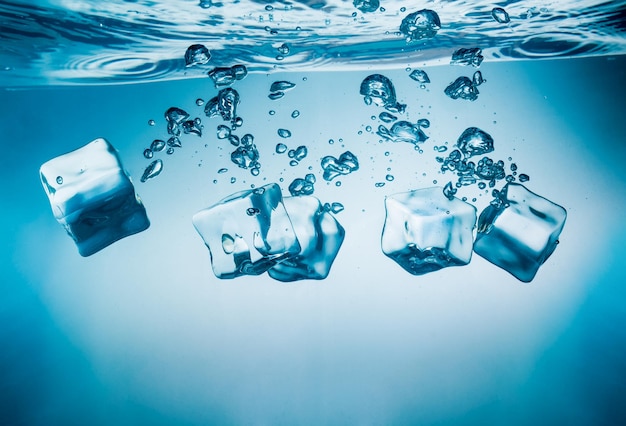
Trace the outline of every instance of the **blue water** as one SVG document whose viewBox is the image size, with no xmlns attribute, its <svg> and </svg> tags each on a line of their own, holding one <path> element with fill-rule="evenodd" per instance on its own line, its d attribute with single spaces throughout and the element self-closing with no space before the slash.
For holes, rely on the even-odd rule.
<svg viewBox="0 0 626 426">
<path fill-rule="evenodd" d="M 273 25 L 264 2 L 202 7 L 195 1 L 179 6 L 154 2 L 89 5 L 79 2 L 50 2 L 33 6 L 3 2 L 0 57 L 0 129 L 3 226 L 0 230 L 0 425 L 277 424 L 464 424 L 623 424 L 626 420 L 623 404 L 625 365 L 624 253 L 626 192 L 622 161 L 626 152 L 626 73 L 621 2 L 540 5 L 536 2 L 497 3 L 511 14 L 511 23 L 501 27 L 490 15 L 493 4 L 438 1 L 428 5 L 439 12 L 443 27 L 434 38 L 416 46 L 393 34 L 402 19 L 401 4 L 381 4 L 387 12 L 361 13 L 345 2 L 273 3 Z M 380 251 L 385 196 L 455 180 L 452 173 L 441 174 L 437 147 L 451 146 L 468 127 L 479 127 L 494 138 L 493 158 L 515 163 L 530 179 L 524 186 L 566 208 L 568 217 L 557 248 L 530 283 L 524 283 L 475 254 L 468 266 L 448 268 L 413 277 Z M 324 202 L 340 202 L 345 209 L 334 215 L 345 230 L 345 240 L 326 280 L 283 283 L 262 275 L 219 281 L 212 272 L 209 253 L 191 223 L 192 215 L 234 192 L 278 181 L 286 196 L 289 183 L 312 172 L 317 178 L 314 195 Z M 40 165 L 100 137 L 108 139 L 117 149 L 151 220 L 150 228 L 84 258 L 55 219 L 39 178 Z M 233 147 L 215 134 L 221 118 L 208 118 L 195 100 L 212 98 L 218 91 L 206 74 L 210 68 L 244 63 L 251 73 L 231 86 L 241 94 L 239 135 L 253 134 L 262 162 L 258 177 L 230 162 Z M 412 144 L 384 141 L 376 133 L 384 108 L 366 104 L 358 90 L 364 77 L 381 72 L 394 83 L 398 103 L 407 104 L 402 121 L 430 120 L 421 154 Z M 161 174 L 143 183 L 139 181 L 149 162 L 142 154 L 154 139 L 168 138 L 164 111 L 173 106 L 183 108 L 204 125 L 202 138 L 188 133 L 174 154 L 156 153 L 164 165 Z M 450 99 L 443 90 L 460 75 L 471 77 L 476 68 L 448 65 L 455 48 L 481 46 L 486 59 L 478 68 L 484 77 L 477 100 Z M 323 179 L 320 158 L 348 151 L 359 159 L 359 169 L 328 183 Z M 198 41 L 207 45 L 213 56 L 205 66 L 184 68 L 184 49 Z M 472 185 L 457 190 L 481 211 L 492 200 L 488 192 Z M 279 142 L 292 149 L 305 145 L 309 153 L 292 167 L 286 154 L 275 153 Z M 275 101 L 268 97 L 274 81 L 290 81 L 297 85 Z M 422 87 L 409 76 L 414 69 L 426 70 L 431 82 Z M 287 41 L 294 55 L 277 62 L 277 47 Z M 306 35 L 282 30 L 300 25 Z M 290 138 L 278 136 L 278 129 L 290 130 Z M 554 29 L 547 43 L 546 24 Z"/>
</svg>

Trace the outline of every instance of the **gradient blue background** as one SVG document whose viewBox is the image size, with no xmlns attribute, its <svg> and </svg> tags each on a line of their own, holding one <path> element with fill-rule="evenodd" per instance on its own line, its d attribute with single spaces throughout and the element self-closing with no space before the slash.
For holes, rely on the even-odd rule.
<svg viewBox="0 0 626 426">
<path fill-rule="evenodd" d="M 408 104 L 408 119 L 428 118 L 432 124 L 421 156 L 406 144 L 380 144 L 375 134 L 358 134 L 380 110 L 364 104 L 357 87 L 375 69 L 358 72 L 252 75 L 235 86 L 242 96 L 243 132 L 252 132 L 261 151 L 262 174 L 256 179 L 230 164 L 228 147 L 214 136 L 218 120 L 204 119 L 204 137 L 185 136 L 182 150 L 165 159 L 163 175 L 142 185 L 138 179 L 148 162 L 140 155 L 152 139 L 166 137 L 163 112 L 174 104 L 204 118 L 194 99 L 208 99 L 216 93 L 208 79 L 123 86 L 53 87 L 0 91 L 1 196 L 0 325 L 0 423 L 12 425 L 159 424 L 456 424 L 623 424 L 626 418 L 622 404 L 626 377 L 625 238 L 626 191 L 623 162 L 626 152 L 626 57 L 604 57 L 574 60 L 485 63 L 480 68 L 487 80 L 477 102 L 453 101 L 442 94 L 447 83 L 474 70 L 450 66 L 427 68 L 432 82 L 428 90 L 419 90 L 404 70 L 381 71 L 393 80 L 400 100 Z M 531 179 L 528 188 L 567 208 L 568 218 L 559 247 L 530 284 L 521 283 L 476 255 L 469 266 L 444 270 L 413 278 L 379 251 L 385 195 L 446 182 L 453 176 L 438 174 L 432 146 L 453 141 L 469 125 L 487 130 L 495 139 L 494 159 L 511 157 Z M 340 201 L 347 209 L 336 216 L 346 230 L 346 241 L 327 280 L 285 284 L 260 276 L 220 282 L 211 273 L 209 254 L 191 224 L 191 216 L 229 193 L 284 178 L 283 189 L 296 177 L 305 177 L 309 165 L 318 176 L 315 194 L 324 202 Z M 122 240 L 89 258 L 81 258 L 69 237 L 55 221 L 37 175 L 40 164 L 97 138 L 104 137 L 117 147 L 153 222 L 148 231 Z M 362 169 L 342 179 L 342 187 L 324 184 L 319 173 L 319 157 L 348 149 L 358 156 Z M 296 168 L 289 167 L 286 156 L 272 155 L 278 127 L 291 129 L 290 149 L 305 143 L 310 155 Z M 285 78 L 298 84 L 280 102 L 266 98 L 271 82 Z M 396 178 L 381 188 L 374 187 L 389 172 Z M 490 200 L 483 194 L 476 203 L 480 209 Z M 289 115 L 296 107 L 302 115 L 294 120 Z M 459 195 L 479 196 L 475 188 Z M 230 168 L 226 175 L 216 174 L 220 167 Z"/>
</svg>

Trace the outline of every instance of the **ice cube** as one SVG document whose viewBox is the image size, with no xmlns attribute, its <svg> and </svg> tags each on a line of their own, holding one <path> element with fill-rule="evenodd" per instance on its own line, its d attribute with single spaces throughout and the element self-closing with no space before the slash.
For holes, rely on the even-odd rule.
<svg viewBox="0 0 626 426">
<path fill-rule="evenodd" d="M 107 140 L 98 138 L 81 148 L 53 159 L 43 164 L 40 169 L 40 178 L 47 194 L 55 217 L 65 228 L 68 233 L 74 240 L 81 256 L 89 256 L 127 236 L 143 231 L 149 227 L 149 223 L 144 206 L 136 195 L 134 187 L 128 175 L 123 168 L 117 151 Z"/>
<path fill-rule="evenodd" d="M 193 224 L 207 246 L 210 252 L 213 271 L 218 278 L 228 279 L 244 275 L 259 275 L 281 261 L 300 252 L 300 246 L 288 215 L 284 207 L 280 187 L 276 184 L 269 184 L 262 187 L 233 194 L 209 208 L 200 211 L 193 216 Z"/>
<path fill-rule="evenodd" d="M 521 184 L 509 183 L 500 191 L 497 199 L 481 213 L 478 222 L 478 231 L 474 249 L 476 253 L 492 263 L 504 269 L 523 282 L 530 282 L 535 276 L 539 268 L 554 251 L 558 243 L 558 238 L 563 228 L 566 218 L 566 212 L 564 208 L 530 191 Z"/>
<path fill-rule="evenodd" d="M 450 199 L 444 196 L 441 186 L 400 193 L 385 198 L 386 215 L 381 244 L 383 253 L 395 261 L 412 275 L 420 275 L 447 267 L 465 265 L 470 262 L 472 253 L 473 231 L 476 221 L 476 211 L 475 207 L 454 197 Z"/>
<path fill-rule="evenodd" d="M 298 254 L 285 260 L 268 270 L 268 274 L 274 279 L 286 282 L 307 279 L 323 280 L 327 277 L 333 262 L 342 244 L 345 234 L 343 227 L 339 224 L 332 214 L 325 210 L 318 199 L 312 196 L 297 196 L 295 197 L 286 197 L 283 201 L 299 242 L 301 249 Z"/>
</svg>

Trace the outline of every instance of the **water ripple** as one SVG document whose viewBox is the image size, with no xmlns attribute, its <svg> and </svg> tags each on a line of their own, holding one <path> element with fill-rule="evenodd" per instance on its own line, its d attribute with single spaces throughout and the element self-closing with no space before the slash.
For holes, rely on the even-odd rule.
<svg viewBox="0 0 626 426">
<path fill-rule="evenodd" d="M 481 47 L 487 60 L 527 59 L 626 54 L 626 0 L 608 2 L 601 0 L 567 0 L 548 2 L 538 0 L 498 2 L 498 6 L 506 9 L 511 18 L 508 24 L 496 23 L 491 14 L 494 2 L 486 0 L 460 0 L 453 2 L 435 2 L 430 6 L 440 15 L 442 27 L 435 38 L 407 44 L 398 30 L 403 17 L 417 9 L 403 2 L 390 0 L 383 3 L 384 9 L 369 13 L 360 12 L 347 0 L 300 0 L 268 3 L 262 0 L 241 0 L 234 5 L 219 1 L 173 2 L 154 0 L 136 0 L 132 2 L 78 2 L 70 0 L 44 0 L 35 5 L 20 1 L 0 2 L 0 86 L 8 87 L 49 84 L 86 84 L 125 83 L 205 76 L 209 68 L 243 63 L 252 71 L 334 69 L 405 66 L 413 62 L 432 63 L 448 60 L 452 51 L 460 47 Z M 186 68 L 183 58 L 187 46 L 202 43 L 211 51 L 212 59 L 206 66 Z M 289 44 L 290 54 L 279 57 L 278 47 L 284 43 Z"/>
</svg>

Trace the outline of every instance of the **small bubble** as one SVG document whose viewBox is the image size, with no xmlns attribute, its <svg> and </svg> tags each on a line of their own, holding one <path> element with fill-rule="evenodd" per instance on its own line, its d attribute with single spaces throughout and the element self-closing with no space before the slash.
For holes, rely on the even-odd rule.
<svg viewBox="0 0 626 426">
<path fill-rule="evenodd" d="M 256 167 L 254 169 L 253 167 L 250 171 L 253 176 L 258 176 L 260 173 L 260 169 Z"/>
<path fill-rule="evenodd" d="M 333 143 L 334 145 L 334 140 L 332 139 L 330 139 L 329 138 L 328 143 L 332 145 Z"/>
<path fill-rule="evenodd" d="M 232 184 L 234 184 L 236 182 L 236 178 L 235 177 L 231 177 L 230 182 Z"/>
<path fill-rule="evenodd" d="M 342 185 L 341 181 L 337 181 L 335 184 L 335 186 L 340 187 Z"/>
<path fill-rule="evenodd" d="M 156 124 L 155 121 L 156 120 L 151 119 L 147 121 L 149 122 L 147 123 L 151 126 L 154 126 Z"/>
<path fill-rule="evenodd" d="M 228 170 L 227 168 L 220 168 L 217 173 L 219 174 L 223 174 L 229 171 Z"/>
<path fill-rule="evenodd" d="M 163 165 L 162 161 L 159 159 L 154 161 L 146 167 L 141 178 L 141 182 L 145 182 L 149 179 L 153 178 L 159 175 L 163 169 Z"/>
<path fill-rule="evenodd" d="M 56 179 L 56 183 L 60 185 L 64 184 L 63 183 L 63 177 L 61 176 L 57 176 Z"/>
<path fill-rule="evenodd" d="M 166 144 L 165 141 L 157 139 L 151 143 L 150 148 L 153 152 L 157 152 L 161 151 L 165 148 Z"/>
<path fill-rule="evenodd" d="M 345 208 L 341 203 L 337 202 L 333 202 L 331 205 L 331 211 L 336 214 L 342 212 Z"/>
<path fill-rule="evenodd" d="M 290 53 L 290 49 L 288 45 L 285 43 L 282 44 L 282 45 L 278 47 L 278 50 L 281 55 L 287 55 Z"/>
<path fill-rule="evenodd" d="M 276 114 L 275 110 L 271 110 L 267 113 L 272 116 Z"/>
<path fill-rule="evenodd" d="M 294 110 L 291 114 L 291 117 L 295 119 L 296 118 L 300 115 L 300 112 L 298 110 Z"/>
<path fill-rule="evenodd" d="M 386 180 L 391 182 L 392 181 L 394 180 L 394 176 L 390 174 L 387 174 L 385 178 Z"/>
<path fill-rule="evenodd" d="M 372 131 L 372 127 L 368 125 L 368 126 L 365 127 L 365 129 L 367 132 L 371 132 Z"/>
<path fill-rule="evenodd" d="M 274 9 L 272 5 L 266 5 L 265 8 L 266 11 L 272 11 Z"/>
<path fill-rule="evenodd" d="M 284 92 L 280 91 L 276 92 L 273 92 L 268 95 L 268 98 L 272 100 L 276 100 L 281 98 L 284 96 Z"/>
<path fill-rule="evenodd" d="M 147 159 L 151 159 L 153 156 L 153 151 L 150 149 L 148 148 L 143 151 L 143 156 Z"/>
<path fill-rule="evenodd" d="M 292 136 L 291 131 L 290 131 L 286 129 L 280 128 L 277 132 L 280 137 L 283 138 L 288 138 Z"/>
<path fill-rule="evenodd" d="M 260 211 L 259 209 L 254 207 L 251 207 L 246 210 L 246 214 L 249 216 L 253 216 L 258 214 Z"/>
<path fill-rule="evenodd" d="M 231 130 L 228 126 L 224 125 L 218 125 L 216 134 L 218 139 L 226 139 L 230 137 L 231 135 Z"/>
<path fill-rule="evenodd" d="M 197 98 L 195 102 L 197 106 L 203 106 L 205 102 L 202 98 Z"/>
<path fill-rule="evenodd" d="M 173 147 L 169 147 L 166 151 L 166 154 L 171 155 L 173 154 L 175 150 L 174 149 Z"/>
<path fill-rule="evenodd" d="M 520 174 L 519 177 L 518 176 L 520 182 L 526 182 L 530 179 L 529 175 L 525 174 Z"/>
<path fill-rule="evenodd" d="M 376 184 L 375 182 L 375 187 L 378 187 L 379 188 L 384 186 L 385 184 L 385 182 L 377 182 Z"/>
</svg>

